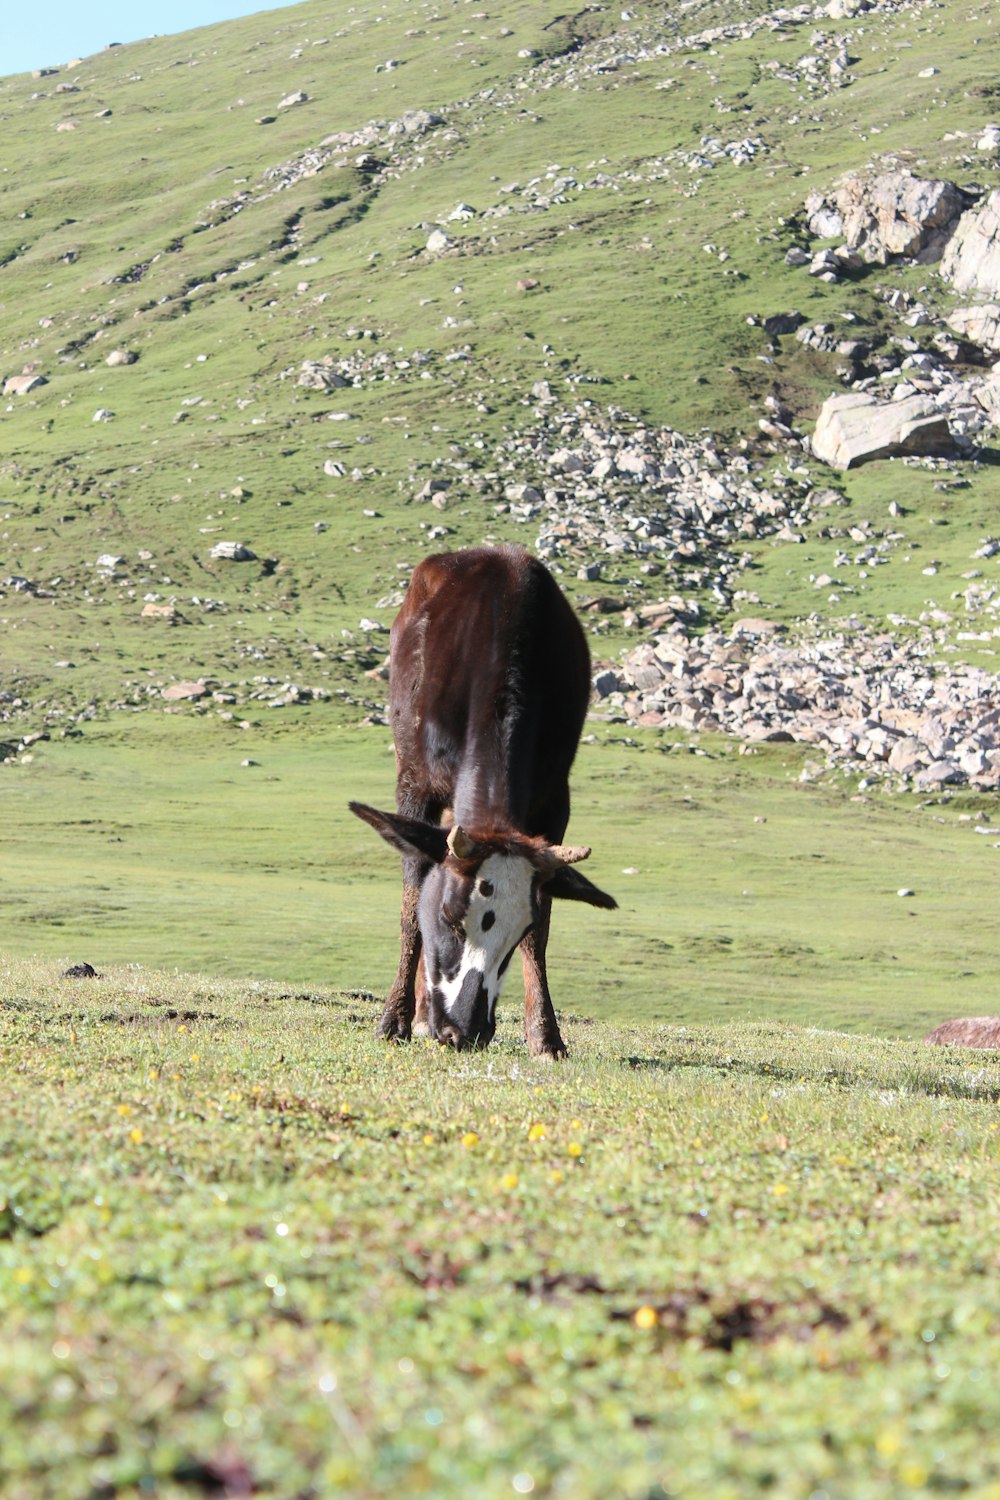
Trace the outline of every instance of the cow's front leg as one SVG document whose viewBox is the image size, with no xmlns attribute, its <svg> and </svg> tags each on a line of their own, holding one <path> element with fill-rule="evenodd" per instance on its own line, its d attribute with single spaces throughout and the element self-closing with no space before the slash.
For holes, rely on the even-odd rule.
<svg viewBox="0 0 1000 1500">
<path fill-rule="evenodd" d="M 380 1034 L 387 1039 L 403 1041 L 409 1040 L 413 1023 L 416 998 L 415 984 L 420 958 L 421 941 L 417 913 L 420 884 L 418 871 L 404 861 L 404 870 L 400 925 L 400 955 L 397 973 L 387 997 L 379 1027 Z"/>
<path fill-rule="evenodd" d="M 415 988 L 415 1009 L 412 1030 L 414 1036 L 421 1037 L 433 1037 L 433 1030 L 430 1019 L 429 997 L 426 982 L 426 973 L 423 962 L 419 962 L 416 975 Z"/>
<path fill-rule="evenodd" d="M 567 1050 L 560 1033 L 548 989 L 546 970 L 546 953 L 551 913 L 551 899 L 542 894 L 539 920 L 520 945 L 525 986 L 525 1035 L 529 1053 L 534 1056 L 556 1059 L 567 1057 Z"/>
</svg>

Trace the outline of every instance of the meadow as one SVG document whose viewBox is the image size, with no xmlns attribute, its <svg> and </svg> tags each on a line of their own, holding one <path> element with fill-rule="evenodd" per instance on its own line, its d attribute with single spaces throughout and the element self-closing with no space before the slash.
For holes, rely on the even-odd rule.
<svg viewBox="0 0 1000 1500">
<path fill-rule="evenodd" d="M 486 1053 L 453 1054 L 430 1042 L 390 1048 L 374 1040 L 369 996 L 179 976 L 132 965 L 86 980 L 61 979 L 53 963 L 8 960 L 0 974 L 5 1185 L 0 1207 L 0 1493 L 12 1497 L 248 1495 L 373 1497 L 403 1495 L 676 1496 L 876 1497 L 1000 1493 L 995 1434 L 997 1064 L 993 1058 L 774 1022 L 662 1025 L 568 1019 L 569 1062 L 555 1067 L 529 1061 L 511 1019 Z"/>
<path fill-rule="evenodd" d="M 724 628 L 748 609 L 788 629 L 939 631 L 938 674 L 953 660 L 994 667 L 996 641 L 965 597 L 974 554 L 996 529 L 1000 468 L 989 445 L 944 466 L 885 461 L 842 475 L 759 435 L 766 397 L 786 403 L 800 432 L 843 378 L 837 357 L 764 332 L 764 318 L 794 309 L 892 350 L 903 333 L 893 291 L 930 310 L 905 336 L 927 352 L 953 300 L 932 266 L 868 266 L 830 286 L 785 261 L 805 232 L 805 196 L 870 163 L 992 187 L 995 164 L 974 146 L 997 100 L 988 4 L 882 0 L 857 17 L 773 10 L 764 0 L 709 0 L 563 11 L 552 2 L 305 5 L 113 50 L 47 76 L 0 79 L 0 374 L 43 373 L 46 383 L 0 402 L 0 1491 L 1 1500 L 174 1500 L 199 1495 L 305 1500 L 532 1495 L 561 1500 L 895 1500 L 906 1494 L 1000 1500 L 996 1373 L 999 1065 L 995 1054 L 928 1048 L 920 1038 L 943 1018 L 996 1012 L 999 799 L 949 787 L 927 796 L 829 764 L 813 747 L 632 728 L 596 704 L 574 769 L 571 840 L 594 846 L 588 870 L 619 911 L 558 910 L 550 949 L 552 989 L 570 1059 L 553 1067 L 526 1057 L 514 977 L 487 1052 L 384 1046 L 374 1032 L 396 957 L 399 863 L 346 803 L 393 804 L 393 754 L 384 718 L 386 633 L 412 566 L 431 548 L 538 537 L 508 503 L 511 481 L 546 484 L 546 464 L 509 455 L 564 411 L 718 435 L 763 483 L 837 488 L 844 522 L 884 542 L 878 565 L 832 595 L 814 587 L 841 545 L 822 506 L 795 522 L 801 539 L 746 538 L 744 600 L 699 596 L 700 621 Z M 683 558 L 653 572 L 622 552 L 598 557 L 613 613 L 582 613 L 596 666 L 612 665 L 643 633 L 625 614 L 685 589 Z M 594 591 L 582 547 L 555 570 L 581 611 Z M 349 372 L 328 391 L 298 384 L 304 361 Z M 256 556 L 238 564 L 211 556 L 219 540 L 243 541 Z M 441 509 L 418 499 L 428 478 L 451 481 Z M 415 109 L 440 116 L 414 132 L 401 123 Z M 976 559 L 984 593 L 1000 563 Z M 743 166 L 725 147 L 757 142 Z M 163 697 L 187 680 L 201 697 Z"/>
</svg>

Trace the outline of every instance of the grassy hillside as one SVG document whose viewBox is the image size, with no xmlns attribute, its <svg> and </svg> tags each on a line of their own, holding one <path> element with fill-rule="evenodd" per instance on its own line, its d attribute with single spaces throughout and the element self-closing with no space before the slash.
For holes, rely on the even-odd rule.
<svg viewBox="0 0 1000 1500">
<path fill-rule="evenodd" d="M 335 991 L 185 978 L 132 966 L 89 980 L 60 979 L 53 965 L 10 963 L 0 977 L 5 1184 L 0 1199 L 0 1492 L 7 1496 L 345 1495 L 622 1496 L 852 1496 L 998 1492 L 995 1428 L 997 1066 L 989 1059 L 790 1026 L 640 1027 L 568 1022 L 571 1061 L 555 1069 L 531 1062 L 509 1024 L 487 1054 L 454 1056 L 430 1044 L 388 1050 L 373 1039 L 369 1000 Z"/>
<path fill-rule="evenodd" d="M 585 401 L 625 433 L 636 419 L 743 439 L 754 472 L 821 486 L 833 476 L 801 456 L 768 453 L 756 430 L 764 396 L 776 392 L 805 423 L 835 379 L 836 359 L 766 335 L 759 320 L 784 309 L 893 332 L 885 287 L 907 287 L 933 307 L 948 302 L 934 268 L 877 268 L 830 287 L 785 264 L 807 192 L 874 158 L 986 182 L 971 144 L 994 90 L 982 6 L 883 3 L 859 19 L 776 12 L 755 1 L 564 12 L 543 2 L 472 11 L 392 2 L 333 16 L 319 3 L 110 51 L 44 77 L 0 80 L 6 168 L 0 176 L 0 362 L 4 375 L 35 369 L 48 381 L 0 407 L 0 779 L 8 879 L 0 899 L 0 938 L 7 950 L 384 987 L 393 962 L 396 868 L 342 813 L 348 796 L 392 800 L 379 665 L 408 570 L 425 551 L 496 537 L 535 543 L 537 527 L 508 508 L 504 485 L 539 477 L 518 445 L 547 415 Z M 629 751 L 612 723 L 579 761 L 578 834 L 594 844 L 624 904 L 615 923 L 566 922 L 564 1000 L 580 1010 L 666 1016 L 779 1013 L 911 1034 L 956 1009 L 990 1009 L 988 940 L 976 918 L 997 883 L 991 798 L 927 807 L 860 803 L 801 751 L 693 756 L 650 734 Z M 970 554 L 997 514 L 996 469 L 986 460 L 940 469 L 886 462 L 835 479 L 855 523 L 888 540 L 868 578 L 820 600 L 813 581 L 838 551 L 821 510 L 801 521 L 802 543 L 746 541 L 747 607 L 793 626 L 808 615 L 879 625 L 947 605 L 952 650 L 991 666 L 994 647 L 954 601 Z M 602 554 L 601 591 L 638 609 L 676 586 L 627 555 Z M 597 659 L 607 661 L 642 633 L 620 613 L 584 615 Z M 346 383 L 325 391 L 297 384 L 303 361 L 326 362 Z M 192 677 L 207 683 L 202 699 L 164 703 L 163 687 Z M 451 481 L 441 511 L 416 498 L 430 476 Z M 556 563 L 562 585 L 583 606 L 595 587 Z M 213 545 L 245 542 L 253 561 L 213 560 Z M 429 234 L 444 227 L 451 243 L 430 254 Z M 723 607 L 703 589 L 704 617 Z M 531 396 L 547 380 L 552 408 Z"/>
<path fill-rule="evenodd" d="M 877 157 L 963 178 L 985 164 L 969 152 L 994 86 L 978 5 L 881 5 L 863 20 L 768 21 L 764 4 L 718 2 L 673 9 L 656 4 L 567 14 L 541 2 L 472 13 L 467 6 L 356 6 L 339 27 L 319 3 L 115 50 L 43 79 L 4 79 L 0 354 L 6 374 L 37 367 L 49 382 L 9 401 L 1 415 L 4 571 L 39 587 L 2 600 L 17 685 L 78 708 L 178 676 L 207 673 L 233 679 L 247 660 L 349 686 L 357 663 L 344 657 L 342 633 L 373 612 L 426 547 L 429 526 L 444 524 L 448 546 L 504 534 L 533 542 L 524 524 L 496 513 L 495 445 L 509 430 L 531 427 L 530 388 L 544 377 L 561 403 L 589 400 L 682 428 L 754 435 L 763 397 L 775 390 L 806 420 L 835 380 L 835 361 L 747 323 L 793 306 L 815 321 L 851 313 L 858 329 L 886 324 L 882 284 L 920 283 L 941 300 L 934 270 L 870 272 L 831 288 L 784 264 L 808 192 Z M 935 507 L 947 509 L 954 555 L 967 556 L 998 499 L 990 467 L 970 471 L 971 491 L 940 500 L 931 475 L 881 464 L 876 514 L 903 489 L 917 545 Z M 813 547 L 767 551 L 763 598 L 778 614 L 809 612 Z M 841 611 L 918 613 L 929 588 L 895 548 L 890 564 Z M 296 385 L 301 361 L 329 357 L 348 369 L 349 387 L 324 393 Z M 458 482 L 443 518 L 412 502 L 428 474 L 444 465 Z M 843 46 L 851 59 L 847 80 L 811 82 L 799 62 L 811 43 L 824 59 Z M 209 549 L 221 538 L 247 542 L 258 563 L 213 562 Z M 607 581 L 636 599 L 655 595 L 656 583 L 623 570 Z M 175 602 L 175 623 L 140 618 L 148 599 Z M 398 123 L 416 109 L 441 122 L 409 135 Z M 444 225 L 452 243 L 440 254 L 425 251 L 430 231 Z M 757 141 L 754 158 L 737 166 L 726 145 Z M 109 369 L 104 360 L 116 348 L 138 356 L 137 364 Z M 845 482 L 869 506 L 868 476 Z M 348 471 L 332 481 L 322 468 L 331 457 Z"/>
<path fill-rule="evenodd" d="M 627 744 L 612 727 L 582 747 L 575 775 L 573 836 L 593 844 L 592 874 L 620 900 L 620 912 L 596 914 L 563 902 L 553 922 L 552 979 L 557 1007 L 607 1019 L 699 1022 L 774 1019 L 912 1038 L 949 1016 L 995 1009 L 994 938 L 984 916 L 1000 899 L 997 834 L 986 798 L 924 799 L 858 794 L 851 780 L 801 780 L 815 764 L 804 748 L 774 744 L 745 757 L 724 741 L 709 741 L 699 754 L 647 731 Z M 135 963 L 265 979 L 279 973 L 298 986 L 322 981 L 384 994 L 395 970 L 399 860 L 345 808 L 348 796 L 392 806 L 392 758 L 388 729 L 320 727 L 301 709 L 280 733 L 218 727 L 209 738 L 197 721 L 161 716 L 90 728 L 82 740 L 37 746 L 30 764 L 8 767 L 2 785 L 5 877 L 0 916 L 8 953 L 48 952 L 58 962 Z M 520 976 L 513 976 L 501 1004 L 511 1018 L 521 1008 Z"/>
</svg>

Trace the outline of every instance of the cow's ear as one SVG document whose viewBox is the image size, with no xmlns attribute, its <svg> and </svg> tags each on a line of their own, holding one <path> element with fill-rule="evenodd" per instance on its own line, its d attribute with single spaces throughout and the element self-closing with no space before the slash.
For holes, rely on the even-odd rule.
<svg viewBox="0 0 1000 1500">
<path fill-rule="evenodd" d="M 416 856 L 434 863 L 442 863 L 447 851 L 447 829 L 419 820 L 377 810 L 367 805 L 352 801 L 348 805 L 353 813 L 371 826 L 391 845 L 403 855 Z"/>
<path fill-rule="evenodd" d="M 617 902 L 612 896 L 601 890 L 573 866 L 562 866 L 549 878 L 543 882 L 542 891 L 555 898 L 579 901 L 608 910 L 617 909 Z"/>
</svg>

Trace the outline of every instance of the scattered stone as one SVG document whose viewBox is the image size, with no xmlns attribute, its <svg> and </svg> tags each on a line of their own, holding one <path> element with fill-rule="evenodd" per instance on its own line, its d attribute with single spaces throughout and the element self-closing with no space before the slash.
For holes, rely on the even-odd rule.
<svg viewBox="0 0 1000 1500">
<path fill-rule="evenodd" d="M 198 681 L 181 681 L 169 684 L 162 689 L 161 694 L 164 701 L 171 702 L 196 701 L 207 696 L 210 690 L 203 679 Z"/>
<path fill-rule="evenodd" d="M 449 249 L 453 243 L 452 238 L 444 230 L 436 229 L 428 237 L 425 248 L 427 252 L 432 255 L 440 254 Z"/>
<path fill-rule="evenodd" d="M 309 102 L 309 95 L 305 92 L 300 90 L 290 93 L 280 100 L 278 106 L 279 109 L 286 109 Z"/>
<path fill-rule="evenodd" d="M 234 541 L 219 541 L 210 550 L 210 558 L 217 560 L 226 560 L 239 562 L 257 560 L 257 555 L 247 546 L 243 543 Z"/>
<path fill-rule="evenodd" d="M 113 368 L 133 365 L 138 361 L 139 355 L 135 351 L 123 349 L 117 349 L 109 353 L 105 361 L 106 365 Z"/>
<path fill-rule="evenodd" d="M 98 423 L 107 423 L 113 419 L 114 413 L 108 409 L 104 408 L 99 408 L 94 414 L 91 422 Z"/>
</svg>

